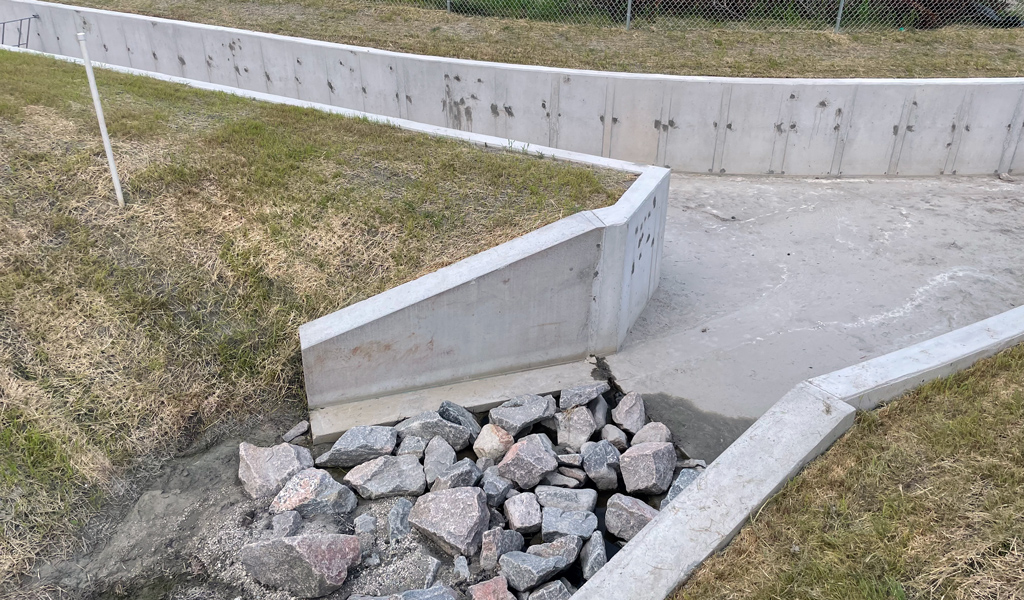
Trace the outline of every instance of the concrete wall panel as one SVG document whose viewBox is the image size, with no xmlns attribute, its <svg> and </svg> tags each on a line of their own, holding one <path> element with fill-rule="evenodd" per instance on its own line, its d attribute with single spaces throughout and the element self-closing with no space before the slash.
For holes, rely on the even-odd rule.
<svg viewBox="0 0 1024 600">
<path fill-rule="evenodd" d="M 990 174 L 1020 167 L 1017 149 L 1024 120 L 1024 79 L 904 80 L 780 80 L 668 76 L 600 72 L 501 64 L 412 55 L 239 30 L 25 0 L 0 0 L 3 13 L 11 18 L 38 13 L 32 49 L 78 57 L 73 34 L 84 25 L 89 31 L 92 57 L 96 61 L 256 91 L 579 152 L 662 165 L 687 172 L 821 176 L 864 175 Z M 166 59 L 171 50 L 166 28 L 174 30 L 174 48 L 185 64 Z M 196 63 L 196 48 L 202 48 L 202 62 Z"/>
</svg>

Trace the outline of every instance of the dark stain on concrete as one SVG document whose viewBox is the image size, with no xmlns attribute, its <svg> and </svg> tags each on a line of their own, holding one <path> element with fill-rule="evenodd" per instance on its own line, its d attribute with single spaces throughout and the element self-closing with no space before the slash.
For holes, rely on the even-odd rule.
<svg viewBox="0 0 1024 600">
<path fill-rule="evenodd" d="M 654 394 L 644 393 L 643 397 L 648 417 L 653 420 L 662 422 L 671 430 L 678 446 L 691 458 L 702 459 L 709 463 L 716 458 L 753 423 L 755 419 L 726 417 L 718 414 L 701 410 L 690 400 L 662 393 Z"/>
</svg>

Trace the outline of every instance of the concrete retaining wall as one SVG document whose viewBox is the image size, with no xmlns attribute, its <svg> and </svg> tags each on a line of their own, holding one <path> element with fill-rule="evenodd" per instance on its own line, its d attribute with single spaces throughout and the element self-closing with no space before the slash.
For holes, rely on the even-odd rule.
<svg viewBox="0 0 1024 600">
<path fill-rule="evenodd" d="M 0 21 L 36 14 L 41 18 L 33 27 L 30 48 L 60 55 L 79 56 L 74 33 L 80 29 L 89 34 L 90 54 L 96 61 L 246 89 L 536 144 L 696 173 L 781 174 L 809 176 L 984 174 L 1020 171 L 1024 166 L 1024 79 L 839 80 L 710 78 L 626 74 L 501 64 L 405 54 L 169 20 L 23 0 L 0 0 Z"/>
</svg>

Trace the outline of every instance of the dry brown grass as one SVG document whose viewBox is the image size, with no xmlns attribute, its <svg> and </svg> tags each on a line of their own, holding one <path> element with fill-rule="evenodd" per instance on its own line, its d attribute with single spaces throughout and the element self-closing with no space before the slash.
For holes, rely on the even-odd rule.
<svg viewBox="0 0 1024 600">
<path fill-rule="evenodd" d="M 406 52 L 502 62 L 604 70 L 692 75 L 787 77 L 1007 77 L 1024 75 L 1024 30 L 951 27 L 933 30 L 876 30 L 833 35 L 830 31 L 770 31 L 744 28 L 740 25 L 675 29 L 656 24 L 629 31 L 620 28 L 450 14 L 443 11 L 359 0 L 254 0 L 211 4 L 200 0 L 82 0 L 81 5 Z"/>
<path fill-rule="evenodd" d="M 1018 347 L 981 362 L 969 370 L 930 384 L 877 411 L 859 414 L 855 428 L 776 496 L 721 554 L 708 560 L 672 598 L 676 600 L 800 598 L 837 599 L 925 598 L 1015 600 L 1024 598 L 1024 423 L 1024 347 Z"/>
<path fill-rule="evenodd" d="M 303 399 L 297 329 L 300 324 L 577 211 L 612 203 L 634 177 L 500 152 L 318 112 L 270 105 L 107 72 L 97 73 L 129 205 L 125 211 L 116 208 L 84 76 L 80 67 L 35 57 L 0 52 L 0 244 L 0 589 L 44 551 L 68 552 L 76 530 L 140 456 L 166 456 L 215 423 Z"/>
</svg>

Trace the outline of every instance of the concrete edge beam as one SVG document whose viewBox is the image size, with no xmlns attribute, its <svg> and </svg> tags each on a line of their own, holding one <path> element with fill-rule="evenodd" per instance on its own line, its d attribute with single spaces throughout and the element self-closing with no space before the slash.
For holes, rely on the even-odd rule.
<svg viewBox="0 0 1024 600">
<path fill-rule="evenodd" d="M 1024 306 L 1022 306 L 937 337 L 853 366 L 810 379 L 808 383 L 862 410 L 872 410 L 881 404 L 934 379 L 944 377 L 968 367 L 981 359 L 995 354 L 1004 349 L 1024 342 Z"/>
</svg>

